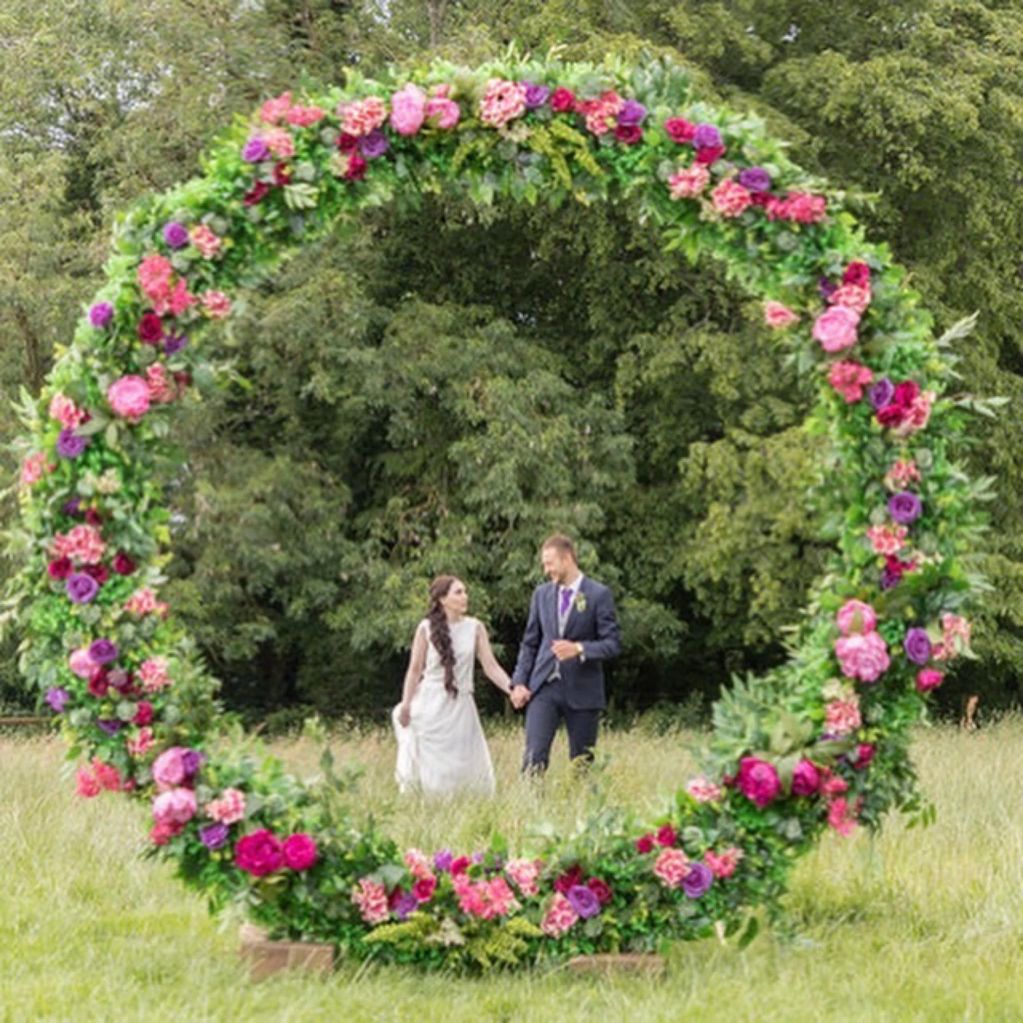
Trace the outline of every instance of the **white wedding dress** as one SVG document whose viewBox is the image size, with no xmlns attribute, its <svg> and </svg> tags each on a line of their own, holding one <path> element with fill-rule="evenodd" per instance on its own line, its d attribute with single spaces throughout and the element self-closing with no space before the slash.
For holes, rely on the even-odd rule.
<svg viewBox="0 0 1023 1023">
<path fill-rule="evenodd" d="M 402 792 L 417 791 L 434 798 L 464 791 L 492 796 L 496 788 L 492 762 L 473 695 L 478 630 L 483 628 L 476 618 L 466 617 L 450 626 L 452 645 L 455 656 L 454 677 L 458 695 L 453 698 L 444 687 L 444 668 L 433 642 L 428 642 L 424 673 L 410 704 L 410 724 L 403 728 L 399 720 L 400 704 L 392 713 L 398 748 L 395 778 Z M 429 635 L 429 623 L 425 619 L 418 627 Z"/>
</svg>

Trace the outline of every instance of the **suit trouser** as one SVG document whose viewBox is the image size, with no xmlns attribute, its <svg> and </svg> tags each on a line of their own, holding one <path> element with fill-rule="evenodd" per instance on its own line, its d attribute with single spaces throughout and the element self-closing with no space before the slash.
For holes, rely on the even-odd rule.
<svg viewBox="0 0 1023 1023">
<path fill-rule="evenodd" d="M 588 761 L 592 760 L 598 731 L 600 708 L 576 709 L 566 706 L 564 681 L 558 677 L 548 680 L 535 690 L 526 706 L 525 719 L 525 750 L 523 761 L 523 771 L 544 771 L 548 766 L 551 745 L 560 723 L 564 719 L 568 736 L 570 759 L 583 758 Z"/>
</svg>

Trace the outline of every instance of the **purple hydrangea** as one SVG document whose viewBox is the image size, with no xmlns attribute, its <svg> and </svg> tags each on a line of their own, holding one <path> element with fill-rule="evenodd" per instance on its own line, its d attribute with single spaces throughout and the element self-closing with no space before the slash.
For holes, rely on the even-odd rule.
<svg viewBox="0 0 1023 1023">
<path fill-rule="evenodd" d="M 107 302 L 100 302 L 95 304 L 90 308 L 89 315 L 89 319 L 92 326 L 101 329 L 106 328 L 112 320 L 114 313 L 114 309 L 111 303 Z"/>
<path fill-rule="evenodd" d="M 704 149 L 717 148 L 722 146 L 723 142 L 721 134 L 717 127 L 708 123 L 701 123 L 695 127 L 692 143 L 696 149 Z"/>
<path fill-rule="evenodd" d="M 894 384 L 888 377 L 883 377 L 866 390 L 868 399 L 875 410 L 879 410 L 890 404 L 894 395 Z"/>
<path fill-rule="evenodd" d="M 216 822 L 199 828 L 199 837 L 203 844 L 210 850 L 216 850 L 221 848 L 227 843 L 229 834 L 229 827 L 225 824 L 220 822 Z"/>
<path fill-rule="evenodd" d="M 45 695 L 45 700 L 54 712 L 60 714 L 64 711 L 70 699 L 70 693 L 62 687 L 53 687 L 48 689 Z"/>
<path fill-rule="evenodd" d="M 770 191 L 772 180 L 768 172 L 763 167 L 755 166 L 743 169 L 739 174 L 738 179 L 740 184 L 751 192 L 760 193 Z"/>
<path fill-rule="evenodd" d="M 185 226 L 178 222 L 174 221 L 170 221 L 164 225 L 162 234 L 165 242 L 170 248 L 175 249 L 183 248 L 189 244 L 189 235 Z"/>
<path fill-rule="evenodd" d="M 625 101 L 617 117 L 617 124 L 620 126 L 633 127 L 641 125 L 647 116 L 647 109 L 643 104 L 633 99 L 630 99 Z M 720 144 L 720 135 L 718 135 L 718 144 Z"/>
<path fill-rule="evenodd" d="M 692 862 L 682 882 L 682 887 L 686 896 L 692 899 L 697 899 L 703 896 L 709 889 L 713 882 L 713 874 L 709 867 L 701 862 Z"/>
<path fill-rule="evenodd" d="M 93 642 L 88 649 L 89 658 L 97 665 L 102 665 L 110 663 L 116 660 L 119 654 L 117 646 L 111 641 L 107 639 L 100 639 Z"/>
<path fill-rule="evenodd" d="M 600 910 L 599 898 L 591 889 L 583 885 L 575 885 L 568 889 L 566 896 L 572 907 L 579 917 L 585 919 L 595 916 Z"/>
<path fill-rule="evenodd" d="M 116 735 L 125 726 L 125 722 L 118 719 L 98 719 L 96 723 L 98 727 L 108 735 Z"/>
<path fill-rule="evenodd" d="M 530 82 L 523 82 L 522 84 L 525 88 L 525 104 L 528 109 L 535 109 L 544 105 L 547 101 L 550 95 L 550 88 L 543 84 Z"/>
<path fill-rule="evenodd" d="M 905 525 L 909 525 L 918 519 L 922 513 L 922 502 L 916 494 L 908 491 L 904 491 L 893 494 L 890 498 L 887 505 L 889 513 L 895 522 Z"/>
<path fill-rule="evenodd" d="M 77 604 L 85 604 L 91 602 L 99 591 L 99 583 L 92 577 L 84 573 L 74 573 L 67 578 L 65 585 L 67 594 L 71 601 Z"/>
<path fill-rule="evenodd" d="M 367 160 L 377 158 L 383 155 L 390 147 L 390 142 L 384 133 L 377 128 L 363 138 L 360 143 L 359 147 L 362 154 Z"/>
<path fill-rule="evenodd" d="M 907 631 L 904 641 L 904 648 L 907 658 L 912 662 L 918 665 L 925 665 L 931 657 L 931 644 L 927 631 L 920 627 L 913 627 Z"/>
<path fill-rule="evenodd" d="M 434 858 L 434 866 L 437 871 L 442 872 L 449 872 L 454 859 L 454 853 L 449 849 L 444 849 L 435 853 Z"/>
<path fill-rule="evenodd" d="M 250 163 L 258 163 L 265 159 L 269 155 L 269 150 L 264 140 L 257 136 L 252 136 L 247 141 L 243 147 L 241 153 L 242 159 Z"/>
<path fill-rule="evenodd" d="M 185 334 L 170 334 L 165 336 L 163 343 L 163 347 L 164 351 L 167 356 L 172 356 L 178 353 L 188 346 L 189 342 L 189 337 Z"/>
<path fill-rule="evenodd" d="M 393 906 L 393 910 L 397 919 L 403 921 L 413 912 L 418 908 L 418 900 L 412 892 L 403 891 L 395 900 Z"/>
<path fill-rule="evenodd" d="M 89 445 L 89 438 L 78 435 L 73 429 L 64 428 L 60 432 L 56 445 L 57 454 L 61 457 L 68 459 L 73 459 L 79 457 Z"/>
</svg>

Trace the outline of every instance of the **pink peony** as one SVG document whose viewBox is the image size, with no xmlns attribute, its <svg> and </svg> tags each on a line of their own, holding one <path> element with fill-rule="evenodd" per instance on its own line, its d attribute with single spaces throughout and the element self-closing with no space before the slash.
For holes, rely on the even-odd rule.
<svg viewBox="0 0 1023 1023">
<path fill-rule="evenodd" d="M 315 841 L 309 834 L 300 832 L 291 835 L 283 841 L 282 852 L 284 864 L 288 869 L 295 871 L 304 871 L 309 869 L 316 863 L 318 856 L 318 849 Z"/>
<path fill-rule="evenodd" d="M 401 136 L 413 136 L 419 131 L 425 121 L 427 97 L 424 92 L 416 85 L 409 83 L 391 96 L 391 106 L 390 125 Z"/>
<path fill-rule="evenodd" d="M 447 97 L 447 86 L 439 86 L 434 89 L 434 93 L 427 101 L 425 109 L 426 120 L 431 124 L 442 130 L 449 130 L 455 127 L 460 119 L 460 109 L 458 103 Z"/>
<path fill-rule="evenodd" d="M 704 862 L 716 878 L 727 878 L 733 875 L 744 854 L 741 849 L 733 846 L 718 854 L 708 850 L 704 856 Z"/>
<path fill-rule="evenodd" d="M 387 108 L 385 103 L 377 97 L 368 98 L 342 105 L 338 110 L 338 114 L 342 119 L 342 129 L 344 133 L 358 137 L 366 136 L 381 126 L 387 118 Z"/>
<path fill-rule="evenodd" d="M 762 809 L 775 799 L 781 789 L 780 780 L 776 769 L 773 764 L 752 756 L 747 756 L 740 759 L 737 783 L 739 790 L 759 808 Z"/>
<path fill-rule="evenodd" d="M 839 736 L 850 734 L 861 726 L 862 722 L 857 697 L 853 696 L 847 699 L 830 701 L 825 708 L 825 723 L 826 729 L 831 735 Z M 869 635 L 877 636 L 876 632 Z"/>
<path fill-rule="evenodd" d="M 696 164 L 688 168 L 682 168 L 668 179 L 671 198 L 677 200 L 696 197 L 705 190 L 710 181 L 710 173 L 704 165 Z"/>
<path fill-rule="evenodd" d="M 221 319 L 226 317 L 230 314 L 232 306 L 230 298 L 221 291 L 208 290 L 201 297 L 202 304 L 208 315 L 214 319 Z"/>
<path fill-rule="evenodd" d="M 714 208 L 725 217 L 732 218 L 740 216 L 752 203 L 752 195 L 749 190 L 733 179 L 728 178 L 720 182 L 712 193 L 712 200 Z"/>
<path fill-rule="evenodd" d="M 480 120 L 485 124 L 498 128 L 502 127 L 512 120 L 523 115 L 526 110 L 526 90 L 522 83 L 495 78 L 488 81 L 485 87 L 483 96 L 480 102 L 479 113 Z"/>
<path fill-rule="evenodd" d="M 804 757 L 796 766 L 793 773 L 791 792 L 793 796 L 810 796 L 817 793 L 820 783 L 820 774 L 815 764 Z"/>
<path fill-rule="evenodd" d="M 200 253 L 204 259 L 211 259 L 219 253 L 222 245 L 222 239 L 218 236 L 205 224 L 199 224 L 192 228 L 189 235 L 192 244 Z"/>
<path fill-rule="evenodd" d="M 919 692 L 924 693 L 936 688 L 942 684 L 944 677 L 943 672 L 933 669 L 922 669 L 917 673 L 916 680 L 916 687 Z"/>
<path fill-rule="evenodd" d="M 246 809 L 246 802 L 244 793 L 238 789 L 229 787 L 221 792 L 220 796 L 206 804 L 204 811 L 207 816 L 216 821 L 229 825 L 241 821 L 244 817 Z"/>
<path fill-rule="evenodd" d="M 841 671 L 847 677 L 870 683 L 875 682 L 889 666 L 890 662 L 887 646 L 882 636 L 875 632 L 869 632 L 864 634 L 844 636 L 835 642 L 835 652 L 840 664 Z"/>
<path fill-rule="evenodd" d="M 844 637 L 856 633 L 868 633 L 875 630 L 877 622 L 875 610 L 870 605 L 858 600 L 848 600 L 837 613 L 836 620 L 840 632 Z"/>
<path fill-rule="evenodd" d="M 156 796 L 152 805 L 152 813 L 157 824 L 172 825 L 183 825 L 190 821 L 195 814 L 197 809 L 196 798 L 193 790 L 186 788 L 173 788 Z"/>
<path fill-rule="evenodd" d="M 359 882 L 358 886 L 353 889 L 351 898 L 353 903 L 358 907 L 363 920 L 370 925 L 375 925 L 386 921 L 389 916 L 388 902 L 386 890 L 383 885 L 364 876 Z"/>
<path fill-rule="evenodd" d="M 689 870 L 689 860 L 683 850 L 676 848 L 664 848 L 658 856 L 653 866 L 653 872 L 667 887 L 679 887 Z"/>
<path fill-rule="evenodd" d="M 107 392 L 107 400 L 115 414 L 131 422 L 138 422 L 150 408 L 150 397 L 148 383 L 140 376 L 128 375 L 120 378 L 109 386 Z"/>
<path fill-rule="evenodd" d="M 701 775 L 689 781 L 686 786 L 687 793 L 698 803 L 718 802 L 724 794 L 722 788 L 705 777 Z"/>
<path fill-rule="evenodd" d="M 764 303 L 764 321 L 767 326 L 775 330 L 784 329 L 799 321 L 799 316 L 783 304 L 773 300 L 769 300 Z"/>
<path fill-rule="evenodd" d="M 565 934 L 579 919 L 578 915 L 571 905 L 566 896 L 558 891 L 554 896 L 541 924 L 541 930 L 550 937 L 558 938 Z"/>
<path fill-rule="evenodd" d="M 858 313 L 844 306 L 836 305 L 828 309 L 816 319 L 813 329 L 813 336 L 821 345 L 824 350 L 830 353 L 841 351 L 854 345 L 858 339 L 857 328 L 860 318 Z"/>
<path fill-rule="evenodd" d="M 516 858 L 508 861 L 504 868 L 506 873 L 516 885 L 524 896 L 532 896 L 538 894 L 538 886 L 537 881 L 540 871 L 540 865 L 539 861 L 523 858 Z"/>
<path fill-rule="evenodd" d="M 195 753 L 191 750 L 183 747 L 175 746 L 169 748 L 159 755 L 153 765 L 152 772 L 154 782 L 161 791 L 186 784 L 195 772 L 194 761 Z"/>
<path fill-rule="evenodd" d="M 846 799 L 842 798 L 837 798 L 830 803 L 828 811 L 828 824 L 837 832 L 846 837 L 852 834 L 857 822 L 856 814 L 850 807 Z"/>
<path fill-rule="evenodd" d="M 828 376 L 828 380 L 831 385 L 842 397 L 846 403 L 850 404 L 861 401 L 864 394 L 864 388 L 872 382 L 873 375 L 870 369 L 855 361 L 840 361 L 831 366 Z"/>
<path fill-rule="evenodd" d="M 261 877 L 279 870 L 284 863 L 282 846 L 279 840 L 268 829 L 259 829 L 240 838 L 236 843 L 234 861 L 236 866 L 243 871 L 255 877 Z"/>
</svg>

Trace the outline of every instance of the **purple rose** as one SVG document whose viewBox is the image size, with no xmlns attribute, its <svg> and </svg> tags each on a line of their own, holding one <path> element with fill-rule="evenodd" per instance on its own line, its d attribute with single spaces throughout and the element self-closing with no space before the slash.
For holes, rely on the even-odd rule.
<svg viewBox="0 0 1023 1023">
<path fill-rule="evenodd" d="M 449 871 L 453 862 L 454 858 L 452 851 L 448 849 L 444 849 L 435 853 L 434 860 L 435 869 L 440 872 L 445 872 Z"/>
<path fill-rule="evenodd" d="M 376 158 L 382 156 L 390 147 L 390 142 L 384 133 L 377 128 L 361 139 L 359 147 L 362 154 L 367 160 Z"/>
<path fill-rule="evenodd" d="M 99 591 L 99 584 L 93 577 L 84 573 L 73 573 L 66 581 L 65 586 L 68 597 L 76 604 L 85 604 L 91 602 Z"/>
<path fill-rule="evenodd" d="M 242 149 L 241 155 L 243 160 L 250 163 L 258 163 L 265 159 L 268 155 L 269 151 L 267 146 L 263 139 L 257 136 L 254 136 L 249 138 Z"/>
<path fill-rule="evenodd" d="M 644 105 L 633 99 L 628 99 L 623 105 L 617 117 L 618 126 L 637 127 L 641 125 L 647 116 L 647 111 Z M 720 144 L 720 135 L 718 135 L 718 144 Z"/>
<path fill-rule="evenodd" d="M 920 627 L 913 627 L 907 631 L 904 641 L 904 648 L 907 658 L 912 662 L 918 665 L 925 665 L 931 657 L 931 643 L 927 631 Z"/>
<path fill-rule="evenodd" d="M 690 864 L 690 867 L 682 882 L 682 887 L 686 896 L 692 899 L 697 899 L 703 896 L 709 889 L 713 882 L 713 872 L 703 863 L 698 861 Z"/>
<path fill-rule="evenodd" d="M 768 172 L 763 167 L 756 166 L 742 169 L 738 177 L 739 183 L 748 190 L 755 193 L 767 192 L 771 187 L 772 181 Z"/>
<path fill-rule="evenodd" d="M 60 457 L 72 459 L 79 457 L 89 445 L 89 439 L 76 434 L 74 430 L 66 428 L 60 431 L 56 446 L 57 453 Z"/>
<path fill-rule="evenodd" d="M 525 89 L 525 104 L 528 109 L 535 109 L 544 105 L 547 101 L 550 94 L 550 88 L 543 84 L 528 82 L 523 82 Z"/>
<path fill-rule="evenodd" d="M 100 665 L 107 664 L 117 659 L 119 652 L 117 647 L 114 643 L 107 639 L 100 639 L 93 642 L 88 649 L 88 654 L 91 661 L 95 664 Z"/>
<path fill-rule="evenodd" d="M 922 504 L 918 496 L 911 492 L 903 491 L 892 495 L 888 502 L 888 511 L 894 521 L 904 525 L 909 525 L 918 519 L 922 512 Z"/>
<path fill-rule="evenodd" d="M 189 339 L 187 335 L 183 334 L 172 334 L 164 336 L 163 347 L 164 351 L 167 356 L 172 356 L 183 350 L 189 343 Z"/>
<path fill-rule="evenodd" d="M 124 726 L 126 722 L 116 719 L 99 719 L 96 723 L 100 729 L 104 731 L 107 735 L 116 735 Z"/>
<path fill-rule="evenodd" d="M 894 385 L 889 378 L 883 377 L 867 389 L 868 400 L 876 411 L 888 406 L 891 402 L 894 394 Z"/>
<path fill-rule="evenodd" d="M 719 130 L 716 126 L 706 123 L 702 123 L 696 126 L 692 141 L 695 149 L 714 149 L 723 146 L 723 141 Z"/>
<path fill-rule="evenodd" d="M 595 916 L 600 910 L 600 901 L 596 894 L 589 887 L 582 885 L 574 885 L 568 889 L 566 896 L 570 904 L 579 917 L 585 919 Z"/>
<path fill-rule="evenodd" d="M 114 307 L 108 302 L 100 302 L 95 304 L 90 308 L 89 315 L 89 319 L 92 326 L 102 330 L 110 324 L 114 314 Z"/>
<path fill-rule="evenodd" d="M 54 687 L 47 690 L 45 700 L 54 712 L 59 714 L 63 712 L 70 700 L 70 695 L 68 691 L 61 687 Z"/>
<path fill-rule="evenodd" d="M 185 773 L 188 778 L 193 778 L 198 771 L 206 758 L 204 754 L 194 749 L 186 749 L 181 756 L 181 765 Z"/>
<path fill-rule="evenodd" d="M 418 900 L 412 892 L 403 891 L 395 900 L 392 908 L 396 916 L 399 920 L 403 921 L 413 912 L 418 908 Z"/>
<path fill-rule="evenodd" d="M 225 823 L 217 822 L 199 828 L 199 838 L 210 851 L 222 848 L 227 843 L 229 834 L 229 828 Z"/>
<path fill-rule="evenodd" d="M 163 239 L 168 246 L 173 249 L 179 249 L 189 245 L 189 237 L 187 229 L 181 224 L 175 221 L 170 221 L 164 225 L 163 232 Z"/>
</svg>

